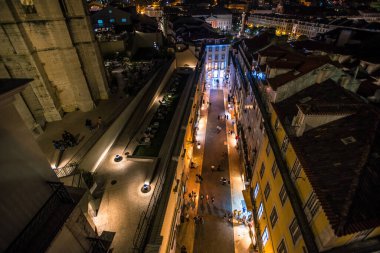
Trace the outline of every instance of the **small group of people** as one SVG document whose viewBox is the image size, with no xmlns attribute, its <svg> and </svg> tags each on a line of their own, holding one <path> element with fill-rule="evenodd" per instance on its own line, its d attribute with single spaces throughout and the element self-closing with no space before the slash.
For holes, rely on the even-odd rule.
<svg viewBox="0 0 380 253">
<path fill-rule="evenodd" d="M 215 201 L 215 197 L 213 196 L 211 196 L 211 201 L 213 205 Z M 210 199 L 208 194 L 206 194 L 206 198 L 207 204 L 209 202 L 209 198 Z M 200 196 L 201 201 L 203 202 L 204 198 L 204 196 L 202 193 Z"/>
<path fill-rule="evenodd" d="M 74 135 L 69 132 L 65 130 L 62 135 L 62 139 L 60 140 L 54 140 L 52 141 L 55 149 L 62 151 L 69 147 L 73 147 L 77 145 L 77 141 Z"/>
</svg>

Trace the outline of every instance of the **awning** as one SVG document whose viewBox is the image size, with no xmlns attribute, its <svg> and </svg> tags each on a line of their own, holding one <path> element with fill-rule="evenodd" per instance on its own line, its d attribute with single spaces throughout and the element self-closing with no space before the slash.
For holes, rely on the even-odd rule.
<svg viewBox="0 0 380 253">
<path fill-rule="evenodd" d="M 253 208 L 251 199 L 249 189 L 245 189 L 247 190 L 242 190 L 243 195 L 245 203 L 246 203 L 247 209 L 248 210 L 253 211 Z"/>
</svg>

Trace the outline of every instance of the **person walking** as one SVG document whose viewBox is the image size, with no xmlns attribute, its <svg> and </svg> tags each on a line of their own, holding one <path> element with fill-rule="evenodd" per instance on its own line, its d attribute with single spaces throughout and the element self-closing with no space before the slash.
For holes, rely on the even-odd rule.
<svg viewBox="0 0 380 253">
<path fill-rule="evenodd" d="M 207 204 L 209 200 L 209 195 L 207 193 L 206 198 Z"/>
<path fill-rule="evenodd" d="M 216 197 L 212 196 L 211 199 L 212 204 L 214 204 L 215 198 Z"/>
<path fill-rule="evenodd" d="M 202 203 L 203 203 L 204 195 L 202 193 L 200 197 Z"/>
</svg>

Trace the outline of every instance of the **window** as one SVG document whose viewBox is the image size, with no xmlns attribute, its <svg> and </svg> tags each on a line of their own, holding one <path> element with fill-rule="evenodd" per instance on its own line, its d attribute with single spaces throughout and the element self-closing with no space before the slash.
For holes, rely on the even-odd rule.
<svg viewBox="0 0 380 253">
<path fill-rule="evenodd" d="M 208 60 L 212 61 L 210 60 L 212 60 L 212 55 L 210 53 L 208 56 Z"/>
<path fill-rule="evenodd" d="M 224 69 L 225 68 L 224 63 L 225 62 L 221 62 L 221 69 Z"/>
<path fill-rule="evenodd" d="M 284 155 L 285 154 L 289 143 L 289 138 L 286 136 L 285 136 L 281 146 L 281 151 Z"/>
<path fill-rule="evenodd" d="M 265 167 L 264 163 L 262 163 L 260 171 L 260 178 L 263 178 L 263 175 L 265 171 Z"/>
<path fill-rule="evenodd" d="M 277 117 L 274 125 L 275 130 L 277 131 L 279 127 L 279 121 Z"/>
<path fill-rule="evenodd" d="M 121 21 L 122 23 L 126 23 L 127 21 L 127 19 L 126 18 L 122 18 Z"/>
<path fill-rule="evenodd" d="M 284 185 L 283 185 L 280 191 L 279 195 L 282 206 L 283 206 L 287 199 L 287 195 Z"/>
<path fill-rule="evenodd" d="M 274 161 L 272 168 L 272 174 L 274 178 L 276 178 L 277 170 L 278 172 L 278 167 L 276 161 Z"/>
<path fill-rule="evenodd" d="M 307 216 L 309 221 L 313 218 L 318 211 L 320 206 L 320 203 L 314 191 L 313 191 L 308 199 L 306 203 L 306 207 L 305 212 Z"/>
<path fill-rule="evenodd" d="M 215 55 L 215 61 L 218 61 L 218 57 L 219 59 L 218 55 Z"/>
<path fill-rule="evenodd" d="M 291 170 L 291 174 L 294 181 L 299 177 L 301 170 L 301 166 L 299 161 L 296 157 L 296 159 Z"/>
<path fill-rule="evenodd" d="M 270 215 L 270 222 L 273 229 L 278 219 L 278 217 L 277 212 L 275 207 L 274 206 Z"/>
<path fill-rule="evenodd" d="M 259 185 L 257 182 L 254 190 L 254 198 L 256 198 L 258 194 L 259 190 Z"/>
<path fill-rule="evenodd" d="M 266 183 L 268 184 L 266 184 L 264 192 L 265 198 L 267 200 L 269 196 L 271 188 L 270 190 L 270 187 L 269 182 Z"/>
<path fill-rule="evenodd" d="M 284 239 L 282 239 L 277 249 L 277 253 L 287 253 L 287 251 Z"/>
<path fill-rule="evenodd" d="M 266 155 L 269 156 L 271 149 L 269 142 L 268 143 L 266 149 Z"/>
<path fill-rule="evenodd" d="M 115 21 L 114 17 L 113 19 L 112 17 L 110 20 L 110 23 L 114 23 Z"/>
<path fill-rule="evenodd" d="M 258 215 L 257 213 L 258 217 L 258 219 L 260 219 L 262 215 L 264 210 L 263 209 L 263 204 L 261 201 L 260 203 L 258 211 Z"/>
<path fill-rule="evenodd" d="M 225 51 L 226 50 L 226 46 L 222 46 L 222 51 Z"/>
<path fill-rule="evenodd" d="M 294 218 L 292 222 L 289 227 L 290 233 L 292 237 L 293 243 L 295 244 L 297 242 L 301 235 L 301 231 L 300 230 L 296 219 Z"/>
<path fill-rule="evenodd" d="M 225 55 L 223 53 L 221 56 L 221 60 L 225 60 Z"/>
<path fill-rule="evenodd" d="M 217 47 L 219 46 L 215 47 L 215 51 L 219 51 L 219 47 Z"/>
<path fill-rule="evenodd" d="M 214 63 L 214 69 L 217 70 L 218 68 L 218 63 Z"/>
<path fill-rule="evenodd" d="M 208 49 L 208 52 L 212 52 L 212 48 L 210 46 Z"/>
<path fill-rule="evenodd" d="M 265 246 L 267 242 L 269 237 L 268 232 L 267 226 L 264 230 L 264 231 L 261 238 L 262 238 L 263 247 L 264 246 Z"/>
</svg>

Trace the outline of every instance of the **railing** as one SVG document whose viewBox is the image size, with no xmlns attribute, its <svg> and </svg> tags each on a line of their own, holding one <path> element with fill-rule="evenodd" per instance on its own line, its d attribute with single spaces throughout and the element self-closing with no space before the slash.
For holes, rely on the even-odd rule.
<svg viewBox="0 0 380 253">
<path fill-rule="evenodd" d="M 157 201 L 160 199 L 163 187 L 165 182 L 166 176 L 166 169 L 169 165 L 171 159 L 166 159 L 163 165 L 161 165 L 162 168 L 158 177 L 156 184 L 156 186 L 153 191 L 152 196 L 145 211 L 143 211 L 140 217 L 136 232 L 133 239 L 133 251 L 139 253 L 143 251 L 146 243 L 148 233 L 148 229 L 152 222 L 157 205 Z M 198 63 L 195 69 L 195 75 L 193 81 L 197 82 L 197 81 L 202 70 L 203 63 L 205 58 L 205 53 L 202 58 Z M 168 151 L 171 155 L 172 150 Z"/>
<path fill-rule="evenodd" d="M 78 169 L 83 157 L 85 156 L 96 143 L 99 139 L 105 132 L 110 124 L 112 124 L 123 111 L 129 102 L 131 101 L 127 100 L 120 104 L 115 111 L 106 118 L 105 118 L 104 122 L 108 124 L 94 131 L 96 131 L 88 140 L 75 154 L 69 161 L 65 166 L 58 168 L 54 169 L 54 171 L 59 178 L 71 175 L 73 173 Z M 160 67 L 157 71 L 160 71 Z"/>
<path fill-rule="evenodd" d="M 29 245 L 32 239 L 41 229 L 43 225 L 45 225 L 52 213 L 56 211 L 62 203 L 73 203 L 71 197 L 62 183 L 58 182 L 48 182 L 54 191 L 53 193 L 30 221 L 17 237 L 7 249 L 5 252 L 8 253 L 16 253 L 25 252 L 25 248 Z M 45 245 L 46 247 L 51 241 L 54 238 L 55 234 L 49 234 L 49 238 L 43 238 L 44 242 L 39 244 L 39 247 L 41 253 L 44 249 L 41 248 Z M 60 221 L 59 223 L 63 224 L 66 218 L 66 217 L 60 215 L 56 217 Z"/>
</svg>

